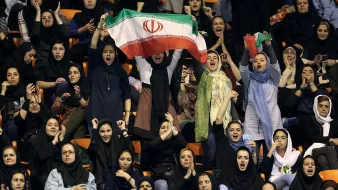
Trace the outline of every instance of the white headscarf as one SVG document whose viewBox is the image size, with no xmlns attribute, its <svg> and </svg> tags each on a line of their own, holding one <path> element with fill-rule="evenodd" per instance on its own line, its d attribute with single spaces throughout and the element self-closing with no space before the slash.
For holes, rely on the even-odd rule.
<svg viewBox="0 0 338 190">
<path fill-rule="evenodd" d="M 287 165 L 291 168 L 297 161 L 299 157 L 300 153 L 298 150 L 293 151 L 292 148 L 292 142 L 291 137 L 287 130 L 283 129 L 276 129 L 272 135 L 272 137 L 276 130 L 284 130 L 287 135 L 288 141 L 285 153 L 283 157 L 282 156 L 278 154 L 277 150 L 276 149 L 273 153 L 274 158 L 274 162 L 272 171 L 270 179 L 270 181 L 272 181 L 281 176 L 283 175 L 279 169 L 280 168 L 286 165 Z M 272 144 L 274 143 L 273 136 L 272 138 Z"/>
<path fill-rule="evenodd" d="M 324 95 L 319 95 L 315 97 L 313 107 L 313 112 L 314 110 L 316 120 L 322 125 L 323 129 L 323 137 L 327 137 L 329 135 L 330 127 L 330 122 L 333 120 L 330 115 L 331 115 L 332 105 L 331 99 L 328 96 Z M 318 99 L 320 96 L 324 96 L 328 98 L 329 100 L 329 104 L 330 104 L 329 108 L 329 112 L 327 116 L 325 117 L 320 116 L 320 115 L 318 111 Z"/>
</svg>

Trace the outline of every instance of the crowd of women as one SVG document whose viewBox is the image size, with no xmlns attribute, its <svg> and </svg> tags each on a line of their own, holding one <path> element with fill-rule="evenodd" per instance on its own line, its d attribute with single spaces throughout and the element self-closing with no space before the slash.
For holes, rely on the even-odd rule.
<svg viewBox="0 0 338 190">
<path fill-rule="evenodd" d="M 167 0 L 163 3 L 157 0 L 8 0 L 0 2 L 0 81 L 1 85 L 0 104 L 0 148 L 1 152 L 0 169 L 0 190 L 53 190 L 57 189 L 84 190 L 147 190 L 151 189 L 166 190 L 263 190 L 277 189 L 303 190 L 338 189 L 337 183 L 331 180 L 323 181 L 319 175 L 320 170 L 338 170 L 338 127 L 336 110 L 338 103 L 338 40 L 337 36 L 338 0 L 217 0 L 216 16 L 203 0 Z M 146 13 L 156 13 L 160 12 L 192 15 L 198 24 L 198 29 L 205 39 L 208 51 L 206 64 L 199 63 L 184 48 L 162 52 L 149 57 L 138 57 L 128 60 L 109 35 L 105 22 L 107 16 L 116 16 L 124 8 Z M 262 51 L 253 55 L 246 37 L 260 31 L 264 38 Z M 200 143 L 203 151 L 203 157 L 195 156 L 193 150 L 187 148 L 187 143 Z M 70 141 L 79 138 L 91 138 L 87 151 Z M 60 9 L 80 9 L 69 22 Z M 141 154 L 136 156 L 133 144 L 134 139 L 141 142 Z M 10 31 L 20 31 L 20 43 L 14 43 L 13 35 Z M 132 65 L 133 69 L 127 73 L 122 64 Z M 29 163 L 28 169 L 23 167 L 22 162 Z M 89 171 L 83 164 L 91 164 Z M 13 147 L 12 142 L 16 142 L 17 146 Z"/>
</svg>

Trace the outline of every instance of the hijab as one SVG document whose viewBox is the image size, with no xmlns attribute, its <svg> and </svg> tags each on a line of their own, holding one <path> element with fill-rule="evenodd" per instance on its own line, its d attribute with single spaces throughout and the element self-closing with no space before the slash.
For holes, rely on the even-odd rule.
<svg viewBox="0 0 338 190">
<path fill-rule="evenodd" d="M 332 102 L 330 98 L 328 96 L 324 95 L 319 95 L 315 97 L 313 107 L 313 112 L 314 110 L 316 120 L 322 125 L 323 129 L 323 136 L 326 137 L 329 135 L 330 127 L 330 122 L 333 120 L 330 115 L 331 115 L 332 106 Z M 330 106 L 328 115 L 325 117 L 320 116 L 320 115 L 317 108 L 318 108 L 318 98 L 322 96 L 327 97 L 329 100 Z"/>
<path fill-rule="evenodd" d="M 313 71 L 314 75 L 314 84 L 317 85 L 318 83 L 318 77 L 316 76 L 317 70 L 315 66 L 309 64 L 305 64 L 297 71 L 296 72 L 296 78 L 295 76 L 296 84 L 296 88 L 299 89 L 302 83 L 302 73 L 305 67 L 311 67 Z M 308 93 L 306 92 L 312 93 L 310 88 L 309 86 L 304 89 L 306 90 L 302 92 L 305 94 Z"/>
<path fill-rule="evenodd" d="M 75 161 L 72 163 L 68 165 L 63 162 L 57 167 L 57 171 L 62 174 L 63 183 L 65 188 L 70 187 L 72 187 L 81 184 L 87 184 L 89 176 L 89 174 L 88 170 L 82 167 L 82 162 L 78 151 L 72 143 L 69 142 L 62 145 L 61 150 L 62 152 L 62 147 L 64 147 L 66 145 L 72 145 L 75 151 Z"/>
<path fill-rule="evenodd" d="M 313 169 L 315 169 L 315 173 L 314 175 L 310 177 L 305 174 L 304 171 L 304 163 L 305 159 L 310 158 L 314 161 L 316 160 L 311 156 L 309 155 L 305 157 L 304 156 L 302 163 L 302 167 L 297 170 L 297 173 L 295 177 L 290 186 L 290 190 L 316 190 L 320 189 L 321 183 L 322 185 L 322 180 L 318 173 L 318 169 L 316 168 Z M 316 167 L 316 163 L 315 166 Z"/>
<path fill-rule="evenodd" d="M 220 190 L 217 180 L 215 176 L 207 172 L 203 172 L 205 173 L 202 173 L 199 175 L 197 183 L 199 183 L 198 180 L 199 182 L 199 177 L 202 176 L 208 176 L 212 185 L 212 190 Z"/>
<path fill-rule="evenodd" d="M 151 66 L 153 70 L 150 79 L 151 86 L 152 100 L 152 111 L 158 116 L 163 116 L 164 114 L 168 112 L 169 100 L 170 91 L 168 73 L 167 68 L 171 63 L 173 54 L 173 50 L 168 53 L 164 52 L 164 57 L 161 63 L 157 64 L 154 61 L 151 57 L 146 58 L 146 60 Z"/>
<path fill-rule="evenodd" d="M 53 19 L 53 23 L 51 27 L 48 28 L 44 27 L 42 23 L 41 22 L 40 31 L 40 39 L 44 41 L 48 44 L 52 44 L 56 39 L 58 35 L 57 21 L 54 14 L 55 13 L 50 10 L 44 10 L 46 11 L 42 11 L 41 16 L 42 18 L 42 14 L 46 12 L 48 12 L 52 15 Z"/>
<path fill-rule="evenodd" d="M 231 147 L 234 151 L 236 151 L 241 147 L 245 146 L 245 144 L 243 140 L 244 128 L 239 122 L 235 121 L 231 121 L 228 125 L 228 127 L 226 129 L 226 135 L 229 143 Z M 242 137 L 238 142 L 234 142 L 232 141 L 230 136 L 229 133 L 230 126 L 233 124 L 234 124 L 237 123 L 241 125 L 242 133 Z"/>
<path fill-rule="evenodd" d="M 83 26 L 87 24 L 92 20 L 90 19 L 94 19 L 94 21 L 98 23 L 98 19 L 100 18 L 97 18 L 96 12 L 98 8 L 98 6 L 100 2 L 100 0 L 97 0 L 96 3 L 95 7 L 92 9 L 87 9 L 84 4 L 84 0 L 79 0 L 81 4 L 82 10 L 81 12 L 75 14 L 73 18 L 75 22 L 81 26 Z M 96 17 L 96 21 L 95 19 Z"/>
<path fill-rule="evenodd" d="M 44 67 L 46 75 L 46 77 L 54 80 L 60 77 L 66 79 L 68 78 L 69 64 L 70 64 L 69 51 L 68 47 L 66 43 L 62 41 L 55 41 L 51 47 L 51 48 L 48 60 L 48 65 Z M 54 57 L 52 53 L 53 46 L 56 44 L 62 44 L 65 50 L 65 52 L 64 56 L 61 60 L 57 61 Z"/>
<path fill-rule="evenodd" d="M 147 176 L 141 178 L 139 183 L 137 185 L 137 190 L 141 190 L 140 189 L 141 184 L 145 181 L 149 182 L 150 186 L 151 184 L 152 189 L 155 189 L 154 181 L 149 177 L 145 177 Z"/>
<path fill-rule="evenodd" d="M 85 75 L 82 65 L 77 64 L 73 63 L 74 64 L 70 64 L 68 71 L 72 67 L 74 67 L 78 69 L 81 75 L 79 81 L 76 83 L 71 83 L 69 77 L 67 77 L 67 79 L 68 85 L 66 89 L 58 94 L 59 98 L 60 96 L 61 98 L 62 94 L 67 93 L 71 94 L 71 97 L 70 97 L 66 100 L 65 101 L 66 104 L 71 107 L 81 107 L 81 105 L 77 99 L 75 95 L 75 93 L 74 86 L 78 85 L 80 88 L 80 92 L 83 99 L 87 101 L 89 98 L 90 94 L 90 90 L 89 83 Z"/>
<path fill-rule="evenodd" d="M 183 148 L 180 152 L 178 159 L 180 160 L 180 155 L 181 157 L 182 152 L 186 151 L 190 151 L 192 153 L 192 157 L 195 170 L 196 170 L 196 158 L 194 153 L 191 149 L 187 148 Z M 184 177 L 186 174 L 188 170 L 189 169 L 184 168 L 181 164 L 179 160 L 178 163 L 179 161 L 178 167 L 179 173 Z M 188 179 L 186 180 L 190 180 L 192 176 L 191 174 L 191 177 Z"/>
<path fill-rule="evenodd" d="M 14 175 L 20 173 L 24 176 L 24 184 L 25 182 L 24 189 L 22 190 L 30 190 L 31 188 L 30 182 L 29 178 L 30 178 L 27 172 L 23 169 L 16 169 L 12 171 L 10 175 L 10 181 L 9 181 L 10 183 L 6 185 L 9 187 L 9 190 L 14 190 L 11 185 L 11 181 Z"/>
<path fill-rule="evenodd" d="M 197 16 L 193 14 L 193 12 L 190 13 L 194 16 L 195 16 L 196 20 L 198 24 L 198 30 L 200 31 L 204 31 L 208 33 L 208 34 L 211 33 L 211 21 L 209 17 L 208 17 L 204 11 L 204 8 L 205 4 L 204 0 L 201 0 L 201 7 L 199 11 L 199 16 Z M 183 5 L 183 11 L 181 12 L 185 13 L 184 8 L 184 6 L 190 6 L 189 4 L 189 0 L 184 0 Z"/>
<path fill-rule="evenodd" d="M 265 93 L 263 86 L 264 83 L 268 83 L 272 82 L 275 86 L 278 86 L 279 81 L 274 81 L 271 77 L 271 73 L 270 58 L 263 52 L 260 53 L 255 56 L 262 54 L 261 55 L 265 55 L 266 61 L 266 68 L 263 72 L 259 72 L 254 69 L 256 68 L 253 68 L 253 72 L 250 73 L 250 79 L 249 92 L 253 92 L 248 94 L 248 98 L 253 104 L 255 108 L 257 114 L 259 118 L 263 125 L 263 131 L 265 142 L 269 150 L 271 146 L 271 138 L 272 130 L 271 132 L 272 121 L 267 101 Z"/>
<path fill-rule="evenodd" d="M 134 162 L 133 154 L 130 150 L 124 149 L 126 150 L 123 150 L 117 154 L 115 166 L 114 164 L 113 169 L 113 173 L 112 174 L 114 178 L 115 182 L 114 184 L 116 188 L 115 188 L 116 190 L 127 189 L 131 189 L 131 186 L 129 182 L 125 179 L 124 178 L 115 176 L 115 173 L 119 170 L 121 169 L 119 163 L 119 159 L 124 152 L 129 152 L 131 156 L 132 160 L 132 162 L 130 166 L 127 170 L 126 173 L 127 173 L 133 178 L 134 169 L 133 168 L 133 160 Z"/>
<path fill-rule="evenodd" d="M 0 165 L 0 183 L 5 184 L 10 184 L 11 178 L 10 179 L 10 174 L 14 171 L 20 168 L 20 157 L 19 153 L 15 148 L 11 146 L 6 146 L 8 147 L 4 147 L 2 151 Z M 12 166 L 7 166 L 4 164 L 3 157 L 4 151 L 8 149 L 12 149 L 15 152 L 16 156 L 16 163 Z"/>
<path fill-rule="evenodd" d="M 277 129 L 273 132 L 271 140 L 272 138 L 271 144 L 275 143 L 273 137 L 277 132 L 282 131 L 286 134 L 287 138 L 287 145 L 284 156 L 279 155 L 279 154 L 276 149 L 273 153 L 274 160 L 273 169 L 271 175 L 279 177 L 278 176 L 282 175 L 280 171 L 278 171 L 278 168 L 280 168 L 286 165 L 288 165 L 290 168 L 294 166 L 296 163 L 299 157 L 300 153 L 298 150 L 293 151 L 292 148 L 292 142 L 291 137 L 288 131 L 284 129 Z"/>
<path fill-rule="evenodd" d="M 19 80 L 18 84 L 14 86 L 14 85 L 7 86 L 7 91 L 6 89 L 5 97 L 7 102 L 14 101 L 18 101 L 23 97 L 25 96 L 26 92 L 26 88 L 24 84 L 23 85 L 23 80 L 21 78 L 21 74 L 18 68 L 18 67 L 14 66 L 9 66 L 6 70 L 6 74 L 4 77 L 7 82 L 6 76 L 7 76 L 7 71 L 11 68 L 16 68 L 19 74 Z"/>
<path fill-rule="evenodd" d="M 238 166 L 237 159 L 234 160 L 236 160 L 234 164 L 235 166 L 233 170 L 233 176 L 228 176 L 228 179 L 230 183 L 230 187 L 231 189 L 240 190 L 252 190 L 259 189 L 263 186 L 264 182 L 260 175 L 257 171 L 250 152 L 249 149 L 243 146 L 243 147 L 238 148 L 237 152 L 236 153 L 236 159 L 239 151 L 244 151 L 248 152 L 249 156 L 249 162 L 245 171 L 241 171 Z"/>
</svg>

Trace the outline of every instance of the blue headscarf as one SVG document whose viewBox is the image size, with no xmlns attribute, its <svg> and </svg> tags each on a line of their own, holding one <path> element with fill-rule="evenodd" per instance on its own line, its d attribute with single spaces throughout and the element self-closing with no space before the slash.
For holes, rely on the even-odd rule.
<svg viewBox="0 0 338 190">
<path fill-rule="evenodd" d="M 267 64 L 266 68 L 263 72 L 259 72 L 254 69 L 253 70 L 255 71 L 250 73 L 250 81 L 251 85 L 249 85 L 249 92 L 251 91 L 248 96 L 249 100 L 254 104 L 256 112 L 259 118 L 263 124 L 263 132 L 265 141 L 268 148 L 269 150 L 271 146 L 272 123 L 271 117 L 268 106 L 264 89 L 263 88 L 263 83 L 270 82 L 273 80 L 269 80 L 271 76 L 270 73 L 270 59 L 265 53 L 261 52 L 255 56 L 261 54 L 265 56 L 267 60 Z"/>
<path fill-rule="evenodd" d="M 235 121 L 231 121 L 228 125 L 226 129 L 226 135 L 229 143 L 231 147 L 234 151 L 237 151 L 239 148 L 244 146 L 248 148 L 250 151 L 251 152 L 253 151 L 253 147 L 249 146 L 245 144 L 243 139 L 244 129 L 243 125 L 239 122 Z M 242 133 L 242 138 L 237 142 L 232 141 L 231 138 L 229 134 L 229 129 L 232 124 L 235 124 L 236 123 L 241 125 Z"/>
</svg>

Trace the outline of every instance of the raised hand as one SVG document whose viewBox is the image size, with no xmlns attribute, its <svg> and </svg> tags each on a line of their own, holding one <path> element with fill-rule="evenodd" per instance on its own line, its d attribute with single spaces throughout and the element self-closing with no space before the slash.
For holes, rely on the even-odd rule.
<svg viewBox="0 0 338 190">
<path fill-rule="evenodd" d="M 97 118 L 93 118 L 95 119 L 92 119 L 92 123 L 93 129 L 97 129 L 98 127 L 99 122 Z"/>
<path fill-rule="evenodd" d="M 11 85 L 8 81 L 5 81 L 2 83 L 1 94 L 2 95 L 4 96 L 7 90 L 7 87 Z"/>
<path fill-rule="evenodd" d="M 41 11 L 40 6 L 38 2 L 39 1 L 31 1 L 32 5 L 38 13 L 39 12 Z"/>
<path fill-rule="evenodd" d="M 120 130 L 124 130 L 126 127 L 125 128 L 126 124 L 125 121 L 121 120 L 119 120 L 116 122 L 118 127 L 119 127 Z"/>
<path fill-rule="evenodd" d="M 169 121 L 169 123 L 173 124 L 173 119 L 172 115 L 168 112 L 165 114 L 165 118 Z"/>
<path fill-rule="evenodd" d="M 64 78 L 61 77 L 59 78 L 55 81 L 55 85 L 59 84 L 66 81 Z"/>
<path fill-rule="evenodd" d="M 60 9 L 60 3 L 59 1 L 57 9 L 54 11 L 55 16 L 59 15 Z"/>
<path fill-rule="evenodd" d="M 66 127 L 63 125 L 61 125 L 61 133 L 59 137 L 59 139 L 61 142 L 64 138 L 66 133 Z"/>
<path fill-rule="evenodd" d="M 26 97 L 27 99 L 31 99 L 33 92 L 35 92 L 35 85 L 32 83 L 31 83 L 27 85 L 26 88 Z"/>
<path fill-rule="evenodd" d="M 81 93 L 80 86 L 76 85 L 74 87 L 75 92 L 75 96 L 77 99 L 81 97 Z"/>
<path fill-rule="evenodd" d="M 191 7 L 189 6 L 184 6 L 184 10 L 187 15 L 191 15 Z"/>
<path fill-rule="evenodd" d="M 266 47 L 267 46 L 271 45 L 271 39 L 266 39 L 265 42 Z M 271 36 L 267 31 L 263 31 L 263 34 L 267 36 Z"/>
</svg>

